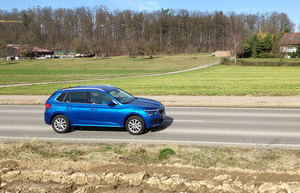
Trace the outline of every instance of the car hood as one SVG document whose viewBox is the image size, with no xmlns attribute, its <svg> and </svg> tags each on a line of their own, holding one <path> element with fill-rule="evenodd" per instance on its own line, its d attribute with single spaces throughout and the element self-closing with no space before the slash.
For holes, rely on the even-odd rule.
<svg viewBox="0 0 300 193">
<path fill-rule="evenodd" d="M 163 107 L 161 103 L 157 101 L 149 99 L 143 98 L 137 98 L 136 100 L 128 104 L 136 106 L 143 107 L 146 109 L 159 109 Z"/>
</svg>

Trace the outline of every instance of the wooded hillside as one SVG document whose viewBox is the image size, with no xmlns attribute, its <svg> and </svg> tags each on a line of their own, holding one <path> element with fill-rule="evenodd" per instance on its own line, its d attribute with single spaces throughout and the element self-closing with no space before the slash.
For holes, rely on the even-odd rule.
<svg viewBox="0 0 300 193">
<path fill-rule="evenodd" d="M 35 45 L 44 48 L 62 50 L 75 50 L 82 53 L 88 52 L 97 53 L 105 52 L 114 55 L 127 54 L 131 55 L 135 53 L 141 55 L 155 53 L 185 53 L 221 50 L 232 50 L 247 37 L 252 34 L 259 32 L 279 33 L 287 28 L 292 29 L 294 25 L 285 13 L 276 13 L 238 14 L 234 13 L 190 11 L 184 10 L 160 10 L 152 12 L 138 12 L 130 10 L 111 10 L 102 6 L 93 8 L 83 7 L 71 9 L 53 9 L 49 7 L 43 8 L 34 8 L 20 11 L 16 9 L 11 11 L 0 10 L 0 20 L 21 20 L 23 23 L 0 23 L 0 41 L 2 45 L 11 44 L 18 44 Z"/>
</svg>

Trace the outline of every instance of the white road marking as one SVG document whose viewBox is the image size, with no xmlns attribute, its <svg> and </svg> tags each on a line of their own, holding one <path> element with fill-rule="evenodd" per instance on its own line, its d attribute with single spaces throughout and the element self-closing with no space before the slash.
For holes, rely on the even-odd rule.
<svg viewBox="0 0 300 193">
<path fill-rule="evenodd" d="M 168 122 L 180 122 L 193 123 L 202 123 L 205 121 L 201 120 L 179 120 L 175 119 L 173 120 L 165 120 Z"/>
<path fill-rule="evenodd" d="M 181 108 L 188 109 L 209 109 L 214 110 L 218 109 L 223 110 L 260 110 L 273 111 L 275 110 L 280 111 L 284 110 L 285 111 L 300 111 L 300 109 L 298 108 L 264 108 L 248 107 L 166 107 L 166 109 L 183 109 Z"/>
<path fill-rule="evenodd" d="M 278 136 L 283 137 L 299 137 L 299 141 L 300 139 L 300 131 L 298 132 L 277 131 L 268 131 L 252 130 L 254 131 L 248 130 L 242 130 L 232 129 L 228 130 L 224 129 L 204 129 L 200 127 L 198 129 L 184 128 L 185 127 L 178 129 L 163 130 L 160 132 L 166 132 L 174 134 L 176 133 L 180 134 L 193 135 L 206 135 L 225 136 L 244 136 L 248 137 L 253 136 L 258 137 L 263 136 L 261 137 L 267 136 L 274 137 Z"/>
<path fill-rule="evenodd" d="M 198 116 L 211 116 L 228 117 L 228 116 L 235 117 L 289 117 L 296 118 L 294 117 L 300 118 L 300 112 L 299 110 L 299 114 L 277 114 L 259 113 L 255 112 L 251 113 L 247 112 L 210 112 L 167 112 L 167 116 L 178 115 Z"/>
</svg>

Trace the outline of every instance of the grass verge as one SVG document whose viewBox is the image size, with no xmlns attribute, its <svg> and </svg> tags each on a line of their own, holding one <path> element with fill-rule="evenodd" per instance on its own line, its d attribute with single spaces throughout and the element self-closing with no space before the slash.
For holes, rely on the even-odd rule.
<svg viewBox="0 0 300 193">
<path fill-rule="evenodd" d="M 26 140 L 19 142 L 0 142 L 0 155 L 1 159 L 35 160 L 58 160 L 83 161 L 101 163 L 119 163 L 145 165 L 154 164 L 176 164 L 189 165 L 207 168 L 213 167 L 251 169 L 283 171 L 296 171 L 300 169 L 300 150 L 286 150 L 259 148 L 239 148 L 209 147 L 186 146 L 178 145 L 153 145 L 131 144 L 69 144 L 40 142 L 33 140 Z"/>
</svg>

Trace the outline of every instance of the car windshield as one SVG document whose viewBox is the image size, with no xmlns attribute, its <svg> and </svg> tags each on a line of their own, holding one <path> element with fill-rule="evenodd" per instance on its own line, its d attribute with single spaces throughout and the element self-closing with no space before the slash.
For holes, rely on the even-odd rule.
<svg viewBox="0 0 300 193">
<path fill-rule="evenodd" d="M 108 93 L 116 99 L 123 104 L 127 104 L 137 99 L 131 95 L 120 89 L 116 89 L 114 90 L 113 90 L 109 92 Z"/>
</svg>

